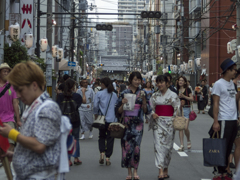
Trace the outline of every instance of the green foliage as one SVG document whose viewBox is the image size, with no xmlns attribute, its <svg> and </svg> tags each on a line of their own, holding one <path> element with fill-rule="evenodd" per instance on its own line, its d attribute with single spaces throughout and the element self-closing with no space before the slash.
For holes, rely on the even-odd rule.
<svg viewBox="0 0 240 180">
<path fill-rule="evenodd" d="M 29 60 L 29 57 L 27 53 L 27 49 L 24 45 L 20 44 L 22 43 L 18 40 L 11 44 L 11 48 L 7 42 L 4 46 L 4 62 L 6 62 L 9 66 L 13 68 L 17 63 L 21 63 L 20 62 Z"/>
<path fill-rule="evenodd" d="M 157 75 L 162 75 L 164 73 L 162 71 L 163 69 L 160 65 L 158 69 Z"/>
<path fill-rule="evenodd" d="M 43 72 L 46 72 L 46 65 L 43 58 L 40 58 L 36 56 L 32 56 L 30 57 L 32 61 L 33 61 L 41 68 Z"/>
</svg>

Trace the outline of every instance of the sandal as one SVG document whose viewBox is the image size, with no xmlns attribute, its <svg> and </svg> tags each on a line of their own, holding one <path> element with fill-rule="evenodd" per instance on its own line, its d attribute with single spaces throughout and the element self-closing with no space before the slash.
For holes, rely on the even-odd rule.
<svg viewBox="0 0 240 180">
<path fill-rule="evenodd" d="M 204 110 L 202 113 L 203 114 L 205 114 Z"/>
<path fill-rule="evenodd" d="M 182 144 L 178 150 L 179 151 L 184 151 L 184 146 Z"/>
<path fill-rule="evenodd" d="M 188 141 L 187 144 L 188 149 L 191 149 L 191 141 Z"/>
<path fill-rule="evenodd" d="M 104 164 L 104 153 L 102 153 L 100 154 L 100 158 L 99 162 L 100 164 Z"/>
<path fill-rule="evenodd" d="M 127 175 L 126 180 L 132 180 L 132 176 L 128 176 Z"/>
<path fill-rule="evenodd" d="M 106 166 L 110 166 L 111 165 L 110 158 L 106 158 Z"/>
<path fill-rule="evenodd" d="M 134 176 L 134 180 L 140 180 L 140 177 L 138 176 Z"/>
<path fill-rule="evenodd" d="M 164 175 L 160 175 L 159 177 L 158 175 L 158 180 L 164 180 Z"/>
<path fill-rule="evenodd" d="M 165 174 L 164 177 L 164 179 L 167 179 L 171 177 L 167 174 Z"/>
<path fill-rule="evenodd" d="M 71 161 L 69 161 L 69 166 L 72 166 L 73 165 Z"/>
<path fill-rule="evenodd" d="M 78 158 L 76 162 L 74 159 L 74 165 L 81 165 L 82 164 L 82 160 L 81 162 Z"/>
</svg>

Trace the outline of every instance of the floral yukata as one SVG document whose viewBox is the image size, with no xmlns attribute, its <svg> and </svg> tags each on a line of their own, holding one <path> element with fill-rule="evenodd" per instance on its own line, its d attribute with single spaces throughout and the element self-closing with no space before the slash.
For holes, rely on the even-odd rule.
<svg viewBox="0 0 240 180">
<path fill-rule="evenodd" d="M 122 152 L 122 160 L 121 164 L 123 168 L 132 168 L 137 169 L 139 164 L 140 158 L 140 148 L 143 132 L 143 117 L 144 111 L 143 113 L 142 105 L 141 90 L 137 89 L 135 93 L 136 94 L 135 109 L 135 110 L 138 109 L 136 115 L 137 116 L 131 116 L 124 111 L 122 115 L 124 120 L 123 119 L 123 123 L 126 127 L 126 130 L 124 136 L 121 140 Z M 129 93 L 133 94 L 133 92 L 129 89 L 125 89 L 120 95 L 117 104 L 117 110 L 122 104 L 122 99 L 124 98 L 124 94 L 129 94 Z M 149 114 L 151 113 L 151 109 L 148 103 L 147 104 L 147 113 L 145 114 Z M 144 92 L 146 98 L 147 95 L 146 92 Z"/>
<path fill-rule="evenodd" d="M 153 130 L 154 144 L 155 160 L 155 164 L 157 168 L 161 169 L 168 168 L 171 158 L 171 157 L 173 146 L 175 132 L 173 126 L 173 119 L 176 115 L 177 110 L 180 106 L 180 100 L 177 95 L 177 94 L 168 89 L 164 95 L 159 91 L 153 94 L 150 100 L 150 104 L 152 109 L 152 114 L 156 113 L 157 115 L 158 113 L 159 118 L 154 120 L 151 115 L 150 121 L 149 128 Z"/>
</svg>

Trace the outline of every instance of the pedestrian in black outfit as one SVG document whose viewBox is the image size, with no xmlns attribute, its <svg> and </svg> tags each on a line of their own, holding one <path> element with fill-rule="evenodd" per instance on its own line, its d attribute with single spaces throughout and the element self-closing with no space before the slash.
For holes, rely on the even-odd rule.
<svg viewBox="0 0 240 180">
<path fill-rule="evenodd" d="M 214 132 L 218 132 L 220 137 L 226 139 L 226 162 L 227 162 L 232 149 L 233 143 L 237 134 L 237 110 L 236 101 L 239 102 L 240 93 L 235 90 L 234 84 L 232 80 L 236 76 L 237 70 L 236 64 L 230 59 L 225 59 L 221 65 L 222 72 L 223 78 L 219 79 L 214 85 L 212 91 L 213 99 L 214 103 L 213 106 L 213 110 L 214 122 L 212 127 L 209 132 L 211 138 Z M 231 172 L 227 171 L 227 163 L 226 166 L 222 166 L 218 167 L 218 171 L 219 175 L 215 176 L 212 180 L 219 180 L 223 179 L 227 180 L 231 180 Z"/>
<path fill-rule="evenodd" d="M 95 119 L 97 119 L 98 115 L 104 115 L 105 117 L 105 128 L 103 129 L 99 129 L 99 138 L 98 142 L 99 144 L 100 158 L 99 162 L 100 164 L 104 164 L 104 157 L 106 154 L 106 164 L 107 166 L 111 165 L 110 158 L 113 152 L 114 140 L 115 139 L 110 136 L 110 132 L 108 129 L 110 123 L 118 121 L 117 120 L 115 116 L 115 105 L 117 101 L 118 97 L 117 96 L 115 92 L 114 94 L 114 88 L 109 78 L 105 78 L 101 79 L 101 86 L 102 90 L 97 92 L 94 98 L 94 104 L 93 111 L 95 115 Z"/>
<path fill-rule="evenodd" d="M 208 92 L 207 87 L 205 83 L 206 83 L 206 80 L 202 80 L 201 83 L 202 89 L 202 93 L 204 104 L 204 108 L 207 106 L 208 102 Z M 202 114 L 205 114 L 204 110 Z"/>
<path fill-rule="evenodd" d="M 76 112 L 79 118 L 78 109 L 82 103 L 86 103 L 86 98 L 85 93 L 83 97 L 77 93 L 75 93 L 76 89 L 76 83 L 75 81 L 71 79 L 67 79 L 64 84 L 64 92 L 58 95 L 57 103 L 58 103 L 61 109 L 63 115 L 64 113 L 62 107 L 64 106 L 63 103 L 65 103 L 68 101 L 74 100 L 74 101 L 76 104 L 76 109 L 71 110 L 73 113 Z M 76 120 L 70 119 L 72 126 L 72 135 L 76 141 L 76 151 L 73 155 L 74 159 L 74 163 L 75 165 L 79 165 L 83 162 L 79 160 L 80 154 L 79 136 L 80 126 L 80 117 L 79 119 L 73 118 Z M 72 166 L 71 157 L 69 154 L 69 166 Z"/>
</svg>

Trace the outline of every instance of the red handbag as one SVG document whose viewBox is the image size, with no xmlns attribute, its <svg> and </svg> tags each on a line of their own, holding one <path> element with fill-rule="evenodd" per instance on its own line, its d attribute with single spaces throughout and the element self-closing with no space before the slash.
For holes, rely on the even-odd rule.
<svg viewBox="0 0 240 180">
<path fill-rule="evenodd" d="M 193 106 L 191 102 L 190 101 L 191 105 L 191 111 L 189 115 L 189 119 L 190 121 L 194 121 L 195 120 L 197 116 L 195 112 L 193 110 Z M 188 93 L 188 92 L 186 88 L 186 93 L 189 98 Z"/>
<path fill-rule="evenodd" d="M 190 114 L 189 115 L 189 119 L 190 121 L 194 121 L 195 120 L 197 116 L 195 112 L 193 110 L 193 106 L 190 107 L 192 107 L 191 110 Z"/>
</svg>

